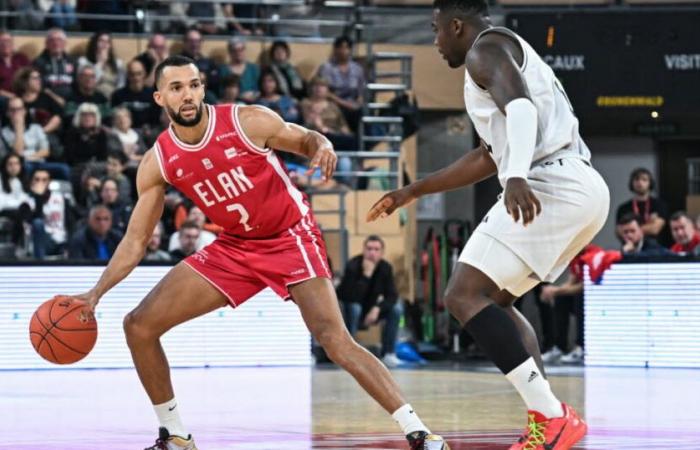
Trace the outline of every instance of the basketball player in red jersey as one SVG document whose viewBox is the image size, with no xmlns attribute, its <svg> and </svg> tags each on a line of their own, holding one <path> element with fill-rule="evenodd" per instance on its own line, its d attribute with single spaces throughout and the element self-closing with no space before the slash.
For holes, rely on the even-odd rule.
<svg viewBox="0 0 700 450">
<path fill-rule="evenodd" d="M 387 369 L 372 355 L 354 342 L 344 325 L 328 269 L 324 242 L 305 198 L 290 181 L 283 165 L 271 149 L 293 152 L 311 158 L 311 171 L 319 167 L 326 178 L 332 175 L 337 159 L 330 142 L 320 134 L 286 122 L 270 110 L 260 106 L 208 105 L 203 103 L 204 89 L 193 61 L 183 56 L 173 56 L 163 61 L 156 69 L 155 101 L 166 110 L 172 122 L 142 159 L 137 176 L 138 199 L 125 236 L 98 282 L 90 291 L 77 297 L 87 303 L 85 314 L 91 314 L 102 296 L 130 273 L 143 257 L 151 234 L 162 214 L 166 187 L 170 183 L 193 201 L 215 223 L 225 228 L 216 241 L 175 266 L 124 320 L 124 330 L 138 375 L 153 404 L 161 426 L 154 450 L 196 449 L 193 439 L 181 421 L 170 378 L 168 362 L 158 338 L 172 327 L 227 305 L 236 307 L 266 287 L 270 287 L 282 298 L 294 300 L 311 332 L 332 360 L 349 372 L 359 383 L 400 424 L 412 450 L 445 450 L 449 448 L 442 438 L 431 433 L 405 401 Z"/>
</svg>

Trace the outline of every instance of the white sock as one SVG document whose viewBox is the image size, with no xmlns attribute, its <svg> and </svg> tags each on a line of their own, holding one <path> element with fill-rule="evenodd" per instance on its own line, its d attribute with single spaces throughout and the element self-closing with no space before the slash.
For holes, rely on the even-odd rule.
<svg viewBox="0 0 700 450">
<path fill-rule="evenodd" d="M 154 405 L 154 409 L 160 423 L 160 426 L 165 427 L 171 435 L 180 436 L 178 437 L 188 438 L 189 434 L 182 423 L 179 413 L 178 405 L 176 399 L 174 398 L 169 401 L 158 405 Z"/>
<path fill-rule="evenodd" d="M 410 404 L 405 404 L 393 413 L 392 416 L 399 425 L 403 431 L 404 435 L 410 434 L 416 431 L 424 431 L 430 434 L 430 430 L 424 425 L 418 416 L 414 411 Z"/>
<path fill-rule="evenodd" d="M 548 382 L 541 374 L 533 358 L 531 357 L 505 376 L 512 383 L 523 399 L 529 409 L 539 412 L 548 418 L 562 417 L 564 413 L 561 402 L 555 397 Z"/>
</svg>

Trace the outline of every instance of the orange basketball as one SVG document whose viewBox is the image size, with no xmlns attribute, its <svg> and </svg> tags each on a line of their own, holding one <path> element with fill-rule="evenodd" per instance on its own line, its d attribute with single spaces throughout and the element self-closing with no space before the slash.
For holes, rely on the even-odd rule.
<svg viewBox="0 0 700 450">
<path fill-rule="evenodd" d="M 57 296 L 41 305 L 32 316 L 29 329 L 31 342 L 37 353 L 45 359 L 56 364 L 71 364 L 83 359 L 94 347 L 97 337 L 97 324 L 94 318 L 83 322 L 80 317 L 84 303 L 79 300 L 64 296 Z"/>
</svg>

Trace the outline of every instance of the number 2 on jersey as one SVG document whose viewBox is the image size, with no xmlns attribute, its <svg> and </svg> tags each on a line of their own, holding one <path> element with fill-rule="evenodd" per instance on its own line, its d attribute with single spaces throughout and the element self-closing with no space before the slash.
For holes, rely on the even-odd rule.
<svg viewBox="0 0 700 450">
<path fill-rule="evenodd" d="M 241 204 L 235 203 L 227 206 L 226 209 L 229 212 L 237 211 L 241 216 L 240 222 L 238 222 L 244 226 L 245 231 L 251 231 L 254 229 L 248 225 L 248 221 L 250 216 L 246 209 Z"/>
</svg>

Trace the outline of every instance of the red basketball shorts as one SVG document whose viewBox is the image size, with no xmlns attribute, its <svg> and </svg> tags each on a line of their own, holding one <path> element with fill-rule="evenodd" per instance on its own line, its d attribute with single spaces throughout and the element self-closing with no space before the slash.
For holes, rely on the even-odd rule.
<svg viewBox="0 0 700 450">
<path fill-rule="evenodd" d="M 293 227 L 269 238 L 255 239 L 247 239 L 222 233 L 213 243 L 186 258 L 183 262 L 189 266 L 226 296 L 233 307 L 238 306 L 268 286 L 284 300 L 291 298 L 288 288 L 292 285 L 317 277 L 332 278 L 328 264 L 326 249 L 321 233 L 310 211 L 304 218 Z"/>
</svg>

